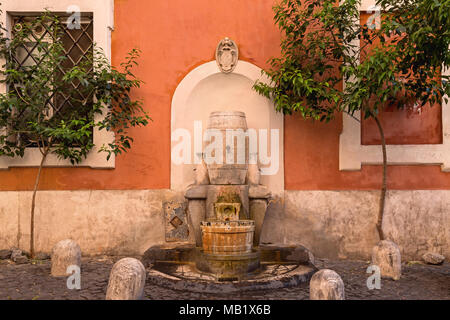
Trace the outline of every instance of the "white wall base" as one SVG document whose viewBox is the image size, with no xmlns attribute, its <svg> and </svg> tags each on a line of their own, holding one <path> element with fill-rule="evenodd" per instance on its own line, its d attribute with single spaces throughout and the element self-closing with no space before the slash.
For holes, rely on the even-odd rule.
<svg viewBox="0 0 450 320">
<path fill-rule="evenodd" d="M 37 194 L 35 218 L 35 246 L 36 252 L 50 252 L 54 245 L 61 240 L 71 238 L 80 245 L 83 255 L 107 254 L 116 255 L 131 255 L 142 254 L 146 249 L 155 244 L 159 244 L 165 242 L 164 218 L 162 209 L 164 201 L 170 200 L 172 193 L 166 190 L 145 190 L 141 191 L 41 191 Z M 29 251 L 30 229 L 30 218 L 31 192 L 0 192 L 0 248 L 19 247 L 24 250 Z"/>
<path fill-rule="evenodd" d="M 359 258 L 370 259 L 372 248 L 379 240 L 375 225 L 377 221 L 380 191 L 285 191 L 285 211 L 282 219 L 284 227 L 284 243 L 301 243 L 312 250 L 319 257 L 339 258 L 344 259 Z M 416 190 L 412 191 L 388 191 L 383 228 L 386 237 L 399 245 L 403 260 L 418 260 L 424 252 L 431 250 L 450 257 L 450 190 Z"/>
<path fill-rule="evenodd" d="M 165 242 L 163 203 L 167 201 L 179 201 L 184 198 L 178 193 L 169 190 L 99 191 L 38 191 L 36 213 L 36 251 L 49 252 L 58 241 L 69 238 L 78 242 L 84 255 L 108 254 L 117 255 L 140 255 L 151 246 Z M 369 259 L 373 246 L 379 241 L 375 226 L 378 212 L 379 191 L 285 191 L 284 198 L 278 197 L 271 203 L 262 231 L 262 242 L 301 244 L 311 249 L 316 256 L 347 259 Z M 431 250 L 450 258 L 450 190 L 388 191 L 384 227 L 387 238 L 399 244 L 403 261 L 419 259 L 425 251 Z M 0 192 L 0 249 L 19 247 L 24 250 L 29 250 L 29 225 L 31 192 Z"/>
</svg>

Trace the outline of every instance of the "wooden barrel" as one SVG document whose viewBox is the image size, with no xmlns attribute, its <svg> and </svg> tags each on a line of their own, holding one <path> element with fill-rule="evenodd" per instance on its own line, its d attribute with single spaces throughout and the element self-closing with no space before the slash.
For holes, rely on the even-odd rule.
<svg viewBox="0 0 450 320">
<path fill-rule="evenodd" d="M 209 173 L 210 183 L 214 185 L 240 185 L 245 184 L 248 168 L 248 140 L 245 136 L 247 129 L 246 117 L 244 112 L 236 111 L 226 111 L 222 112 L 211 112 L 208 123 L 208 130 L 219 130 L 222 134 L 223 144 L 222 156 L 223 162 L 222 164 L 214 163 L 207 163 L 208 173 Z M 239 131 L 245 133 L 239 138 L 233 138 L 233 144 L 228 150 L 229 155 L 233 155 L 233 164 L 227 163 L 227 130 L 233 130 L 237 135 Z M 238 158 L 239 153 L 244 155 L 244 160 L 239 163 Z"/>
<path fill-rule="evenodd" d="M 203 249 L 204 253 L 215 254 L 225 254 L 232 255 L 252 252 L 253 238 L 255 229 L 255 225 L 254 221 L 248 220 L 242 220 L 238 221 L 210 221 L 201 223 Z"/>
</svg>

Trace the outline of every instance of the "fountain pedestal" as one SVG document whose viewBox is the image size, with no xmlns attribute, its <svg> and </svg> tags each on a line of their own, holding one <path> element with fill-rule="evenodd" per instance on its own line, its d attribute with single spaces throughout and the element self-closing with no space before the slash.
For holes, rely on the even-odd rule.
<svg viewBox="0 0 450 320">
<path fill-rule="evenodd" d="M 205 254 L 204 252 L 200 253 L 201 260 L 196 261 L 196 266 L 199 271 L 212 274 L 220 281 L 238 281 L 247 278 L 252 273 L 259 269 L 260 265 L 260 257 L 259 252 L 255 251 L 249 253 L 231 254 Z"/>
</svg>

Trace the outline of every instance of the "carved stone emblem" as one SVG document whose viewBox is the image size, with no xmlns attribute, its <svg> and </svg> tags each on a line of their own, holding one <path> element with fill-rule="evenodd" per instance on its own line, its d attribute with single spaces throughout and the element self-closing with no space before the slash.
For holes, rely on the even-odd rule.
<svg viewBox="0 0 450 320">
<path fill-rule="evenodd" d="M 186 208 L 184 203 L 166 202 L 163 206 L 166 218 L 166 238 L 165 236 L 167 242 L 174 242 L 187 241 L 189 238 L 189 229 L 187 221 Z"/>
<path fill-rule="evenodd" d="M 232 73 L 235 68 L 237 64 L 239 57 L 239 51 L 237 46 L 235 42 L 228 38 L 224 38 L 226 39 L 221 40 L 217 47 L 216 52 L 216 60 L 218 65 L 220 69 L 223 73 Z"/>
</svg>

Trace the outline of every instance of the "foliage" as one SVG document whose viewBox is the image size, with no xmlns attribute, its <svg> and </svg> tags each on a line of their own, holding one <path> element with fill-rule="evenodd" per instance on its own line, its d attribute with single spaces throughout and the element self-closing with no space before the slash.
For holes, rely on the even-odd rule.
<svg viewBox="0 0 450 320">
<path fill-rule="evenodd" d="M 413 98 L 422 105 L 440 102 L 445 93 L 449 94 L 448 76 L 439 77 L 443 65 L 448 67 L 450 63 L 449 47 L 450 41 L 450 1 L 424 0 L 419 1 L 391 0 L 376 0 L 381 10 L 381 24 L 379 29 L 373 30 L 370 24 L 361 24 L 359 17 L 360 0 L 344 0 L 338 5 L 333 2 L 322 0 L 282 0 L 275 8 L 275 20 L 283 34 L 280 58 L 270 59 L 271 69 L 264 71 L 273 81 L 270 86 L 259 82 L 254 87 L 260 94 L 274 99 L 276 109 L 286 114 L 298 112 L 305 118 L 323 121 L 332 119 L 336 111 L 343 111 L 352 115 L 357 111 L 363 111 L 366 117 L 376 116 L 389 103 L 396 102 L 397 107 L 402 107 Z M 376 44 L 370 50 L 367 56 L 367 50 L 372 44 Z M 346 80 L 345 88 L 342 88 L 342 79 Z"/>
<path fill-rule="evenodd" d="M 0 40 L 0 56 L 4 59 L 2 83 L 10 90 L 0 95 L 0 129 L 0 156 L 23 157 L 27 147 L 38 147 L 43 154 L 53 153 L 62 159 L 68 159 L 73 165 L 82 162 L 94 147 L 93 136 L 93 129 L 113 131 L 116 139 L 98 148 L 107 153 L 108 160 L 112 153 L 117 155 L 130 149 L 133 138 L 128 134 L 131 127 L 148 125 L 150 118 L 143 110 L 141 101 L 132 99 L 131 89 L 139 88 L 142 82 L 132 72 L 132 68 L 137 65 L 139 51 L 135 49 L 130 52 L 125 62 L 121 64 L 122 71 L 111 66 L 102 51 L 95 48 L 75 66 L 69 69 L 63 67 L 66 58 L 63 45 L 60 41 L 46 41 L 40 38 L 36 44 L 38 53 L 33 57 L 41 63 L 22 66 L 13 57 L 24 43 L 28 42 L 32 31 L 38 25 L 45 25 L 50 33 L 59 38 L 62 33 L 61 23 L 56 16 L 46 13 L 28 25 L 24 24 L 20 30 L 14 30 L 13 37 L 7 38 L 4 28 Z M 51 102 L 63 97 L 75 107 L 56 110 L 52 107 Z"/>
<path fill-rule="evenodd" d="M 275 21 L 282 32 L 281 57 L 270 59 L 271 69 L 263 71 L 273 81 L 270 85 L 258 81 L 254 87 L 257 92 L 274 100 L 276 110 L 288 115 L 298 111 L 304 118 L 328 122 L 339 112 L 345 112 L 360 121 L 354 114 L 359 111 L 366 118 L 374 118 L 380 133 L 383 157 L 383 176 L 377 227 L 380 239 L 384 239 L 382 224 L 387 186 L 387 152 L 384 131 L 379 116 L 380 112 L 389 105 L 398 108 L 432 106 L 445 100 L 450 93 L 449 75 L 441 72 L 450 66 L 450 0 L 376 0 L 377 7 L 367 23 L 361 23 L 359 8 L 361 0 L 344 0 L 337 2 L 322 0 L 282 0 L 275 7 Z M 376 28 L 378 13 L 380 26 Z"/>
<path fill-rule="evenodd" d="M 5 93 L 0 93 L 0 156 L 15 157 L 24 157 L 27 148 L 38 148 L 42 156 L 34 187 L 31 206 L 30 223 L 30 253 L 34 257 L 34 224 L 36 196 L 43 167 L 48 154 L 54 154 L 60 159 L 68 160 L 74 165 L 82 162 L 95 147 L 93 133 L 95 129 L 113 132 L 116 138 L 98 147 L 99 152 L 105 152 L 108 160 L 113 154 L 118 155 L 128 151 L 133 141 L 128 131 L 133 127 L 146 126 L 150 119 L 149 115 L 144 111 L 142 101 L 133 99 L 132 90 L 141 86 L 142 82 L 133 73 L 133 67 L 137 66 L 140 52 L 135 49 L 130 52 L 119 70 L 111 65 L 103 52 L 94 46 L 73 66 L 69 67 L 62 40 L 63 26 L 56 16 L 47 12 L 28 23 L 17 24 L 12 31 L 12 37 L 8 37 L 8 31 L 0 24 L 0 57 L 4 63 L 0 72 L 2 76 L 0 81 L 7 89 Z M 31 42 L 36 49 L 28 52 L 24 60 L 18 58 L 18 53 Z M 44 36 L 40 37 L 33 36 L 33 31 L 38 27 L 44 28 Z M 34 63 L 25 63 L 29 57 Z"/>
</svg>

